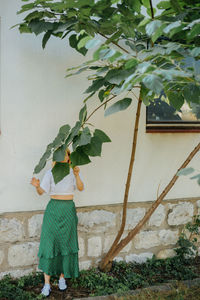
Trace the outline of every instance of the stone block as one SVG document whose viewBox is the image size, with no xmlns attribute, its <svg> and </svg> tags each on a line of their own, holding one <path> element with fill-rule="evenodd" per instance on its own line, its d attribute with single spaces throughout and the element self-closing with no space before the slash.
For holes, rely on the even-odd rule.
<svg viewBox="0 0 200 300">
<path fill-rule="evenodd" d="M 0 279 L 1 279 L 5 276 L 9 274 L 10 274 L 11 277 L 15 278 L 19 278 L 23 276 L 31 274 L 33 271 L 34 273 L 34 269 L 32 268 L 27 269 L 23 270 L 25 269 L 12 270 L 3 272 L 0 273 Z"/>
<path fill-rule="evenodd" d="M 176 254 L 176 252 L 172 249 L 166 249 L 159 251 L 159 253 L 157 254 L 157 258 L 160 259 L 165 259 L 170 257 L 174 257 Z"/>
<path fill-rule="evenodd" d="M 85 253 L 85 250 L 84 239 L 80 237 L 78 237 L 79 251 L 79 257 L 83 257 Z"/>
<path fill-rule="evenodd" d="M 134 239 L 134 245 L 136 249 L 147 249 L 158 246 L 161 244 L 157 231 L 143 231 L 136 235 L 136 237 Z"/>
<path fill-rule="evenodd" d="M 133 229 L 144 216 L 145 214 L 145 210 L 146 212 L 145 208 L 136 208 L 134 209 L 128 209 L 127 212 L 127 216 L 126 221 L 125 230 L 129 230 Z M 121 220 L 122 218 L 122 212 L 121 214 Z"/>
<path fill-rule="evenodd" d="M 8 242 L 12 242 L 21 241 L 24 237 L 25 235 L 23 226 L 22 222 L 21 222 L 15 218 L 10 219 L 8 218 L 0 218 L 0 243 Z"/>
<path fill-rule="evenodd" d="M 99 257 L 102 253 L 102 244 L 101 237 L 97 237 L 99 236 L 95 237 L 92 237 L 88 239 L 88 256 L 93 257 Z"/>
<path fill-rule="evenodd" d="M 43 218 L 43 214 L 37 214 L 33 216 L 28 220 L 28 227 L 29 237 L 37 237 L 39 238 L 41 233 L 41 229 Z"/>
<path fill-rule="evenodd" d="M 89 259 L 88 261 L 84 261 L 80 262 L 79 260 L 79 269 L 82 270 L 87 270 L 91 267 L 92 263 Z"/>
<path fill-rule="evenodd" d="M 1 265 L 3 261 L 5 256 L 3 251 L 1 249 L 0 252 L 0 265 Z"/>
<path fill-rule="evenodd" d="M 160 204 L 152 215 L 149 220 L 149 226 L 156 226 L 160 227 L 163 222 L 165 218 L 165 209 L 164 205 Z"/>
<path fill-rule="evenodd" d="M 148 260 L 146 259 L 151 259 L 153 257 L 153 253 L 149 252 L 145 252 L 147 253 L 141 253 L 137 255 L 138 254 L 131 254 L 126 256 L 125 259 L 125 260 L 127 263 L 132 262 L 140 263 L 144 263 Z"/>
<path fill-rule="evenodd" d="M 164 230 L 166 229 L 159 231 L 159 238 L 162 245 L 165 245 L 176 244 L 178 240 L 179 235 L 179 231 L 178 230 L 174 231 L 170 230 Z"/>
<path fill-rule="evenodd" d="M 113 243 L 116 236 L 117 235 L 108 235 L 110 236 L 106 236 L 104 240 L 104 243 L 103 252 L 106 253 L 108 252 L 112 244 Z"/>
<path fill-rule="evenodd" d="M 37 254 L 39 246 L 39 243 L 37 242 L 27 242 L 27 243 L 10 246 L 10 247 L 8 250 L 8 262 L 11 267 L 17 267 L 22 266 L 20 267 L 36 264 L 38 263 Z"/>
<path fill-rule="evenodd" d="M 107 231 L 107 228 L 114 227 L 116 226 L 116 216 L 114 213 L 106 211 L 107 210 L 93 210 L 95 211 L 87 212 L 81 212 L 77 213 L 78 219 L 78 230 L 81 231 L 90 232 L 92 227 L 95 227 L 91 230 L 98 232 L 103 232 Z M 96 225 L 97 225 L 96 228 L 95 225 Z"/>
<path fill-rule="evenodd" d="M 200 200 L 197 200 L 196 203 L 198 208 L 200 208 Z"/>
<path fill-rule="evenodd" d="M 192 203 L 188 202 L 183 202 L 173 206 L 172 208 L 172 212 L 169 213 L 168 218 L 168 224 L 171 225 L 178 225 L 185 224 L 191 221 L 194 212 L 194 208 Z"/>
<path fill-rule="evenodd" d="M 116 257 L 115 256 L 114 261 L 118 262 L 123 261 L 123 258 L 121 257 Z"/>
</svg>

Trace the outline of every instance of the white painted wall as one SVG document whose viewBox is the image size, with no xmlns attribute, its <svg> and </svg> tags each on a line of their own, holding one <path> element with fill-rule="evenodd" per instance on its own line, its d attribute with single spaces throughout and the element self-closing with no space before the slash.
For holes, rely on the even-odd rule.
<svg viewBox="0 0 200 300">
<path fill-rule="evenodd" d="M 73 126 L 77 118 L 84 97 L 83 93 L 88 84 L 85 75 L 64 79 L 66 68 L 84 62 L 84 57 L 71 50 L 66 40 L 52 39 L 47 45 L 46 49 L 42 50 L 40 37 L 28 34 L 20 35 L 17 29 L 8 29 L 13 25 L 22 21 L 22 15 L 16 15 L 16 11 L 20 8 L 21 0 L 0 0 L 1 34 L 1 129 L 2 133 L 0 137 L 0 212 L 21 211 L 44 209 L 49 199 L 47 195 L 39 196 L 30 184 L 33 170 L 43 153 L 47 144 L 51 142 L 57 133 L 60 126 L 67 123 Z M 85 191 L 76 194 L 75 201 L 77 206 L 87 206 L 91 205 L 119 203 L 123 201 L 123 196 L 131 147 L 136 101 L 130 109 L 104 119 L 103 111 L 99 111 L 92 120 L 93 124 L 107 133 L 111 137 L 112 143 L 104 144 L 102 158 L 93 158 L 93 164 L 80 167 L 85 181 Z M 158 185 L 160 192 L 169 181 L 177 169 L 199 140 L 199 134 L 190 133 L 158 134 L 145 134 L 145 107 L 143 107 L 139 130 L 139 136 L 136 161 L 130 192 L 129 201 L 148 201 L 156 199 Z M 167 196 L 168 199 L 177 198 L 196 197 L 200 196 L 200 189 L 196 182 L 182 176 Z M 199 169 L 199 153 L 192 161 L 191 165 Z M 50 167 L 50 163 L 37 177 L 41 179 L 46 169 Z M 98 100 L 92 99 L 93 107 L 98 104 Z"/>
</svg>

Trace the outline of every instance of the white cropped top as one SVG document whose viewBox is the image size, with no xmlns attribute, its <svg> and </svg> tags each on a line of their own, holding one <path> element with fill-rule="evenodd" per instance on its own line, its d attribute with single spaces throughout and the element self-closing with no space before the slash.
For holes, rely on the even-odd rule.
<svg viewBox="0 0 200 300">
<path fill-rule="evenodd" d="M 47 170 L 40 184 L 40 186 L 47 194 L 52 195 L 74 195 L 74 191 L 77 189 L 76 184 L 76 179 L 74 175 L 73 171 L 70 167 L 70 173 L 61 180 L 61 181 L 56 184 L 55 184 L 52 172 L 51 173 L 51 169 Z M 80 173 L 79 173 L 81 180 L 82 180 Z"/>
</svg>

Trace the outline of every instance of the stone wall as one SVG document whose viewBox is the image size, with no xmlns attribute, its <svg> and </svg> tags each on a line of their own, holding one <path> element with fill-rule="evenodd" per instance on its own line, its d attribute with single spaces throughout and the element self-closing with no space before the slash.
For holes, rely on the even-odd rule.
<svg viewBox="0 0 200 300">
<path fill-rule="evenodd" d="M 116 260 L 143 262 L 154 254 L 161 258 L 165 258 L 174 255 L 173 249 L 176 245 L 179 234 L 184 224 L 191 221 L 193 215 L 199 213 L 200 207 L 200 200 L 196 198 L 190 199 L 183 199 L 163 201 L 140 232 L 119 254 Z M 43 211 L 34 211 L 30 212 L 5 213 L 0 216 L 0 278 L 9 273 L 16 278 L 37 270 L 38 261 L 37 255 L 39 244 L 41 227 L 43 216 Z M 119 228 L 122 215 L 122 204 L 115 205 L 83 207 L 77 208 L 77 213 L 79 221 L 78 229 L 79 239 L 79 253 L 80 269 L 87 269 L 96 265 L 109 249 L 114 239 Z M 144 203 L 128 203 L 127 219 L 124 236 L 142 219 L 145 213 L 152 203 L 150 202 Z"/>
</svg>

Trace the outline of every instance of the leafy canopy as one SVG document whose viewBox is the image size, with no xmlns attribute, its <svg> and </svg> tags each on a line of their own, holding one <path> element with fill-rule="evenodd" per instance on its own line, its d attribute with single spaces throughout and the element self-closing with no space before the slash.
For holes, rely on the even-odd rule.
<svg viewBox="0 0 200 300">
<path fill-rule="evenodd" d="M 79 74 L 86 71 L 90 71 L 88 78 L 92 82 L 85 91 L 87 95 L 84 101 L 84 105 L 79 114 L 79 119 L 72 129 L 68 124 L 61 127 L 59 133 L 52 143 L 48 145 L 44 154 L 33 172 L 38 173 L 45 165 L 47 160 L 52 154 L 54 160 L 58 162 L 62 161 L 66 149 L 71 143 L 73 150 L 71 157 L 72 165 L 81 165 L 90 163 L 90 157 L 101 155 L 102 143 L 111 141 L 102 130 L 96 130 L 92 133 L 88 123 L 87 108 L 86 103 L 93 95 L 97 95 L 100 103 L 99 108 L 104 107 L 106 116 L 125 109 L 131 104 L 135 88 L 140 88 L 140 99 L 147 105 L 162 93 L 162 100 L 166 101 L 165 96 L 175 109 L 179 110 L 185 101 L 192 107 L 197 107 L 200 103 L 200 17 L 200 0 L 173 0 L 161 1 L 153 8 L 151 0 L 62 0 L 58 1 L 48 0 L 22 0 L 24 4 L 18 13 L 26 13 L 22 23 L 16 25 L 21 33 L 32 33 L 36 35 L 43 34 L 42 45 L 44 49 L 49 39 L 53 36 L 63 39 L 68 38 L 71 47 L 85 56 L 88 51 L 93 51 L 93 59 L 85 62 L 79 66 L 74 66 L 67 70 L 66 77 Z M 62 167 L 57 166 L 54 172 L 57 181 L 61 180 L 63 175 Z M 116 102 L 107 108 L 107 103 L 112 100 Z"/>
</svg>

